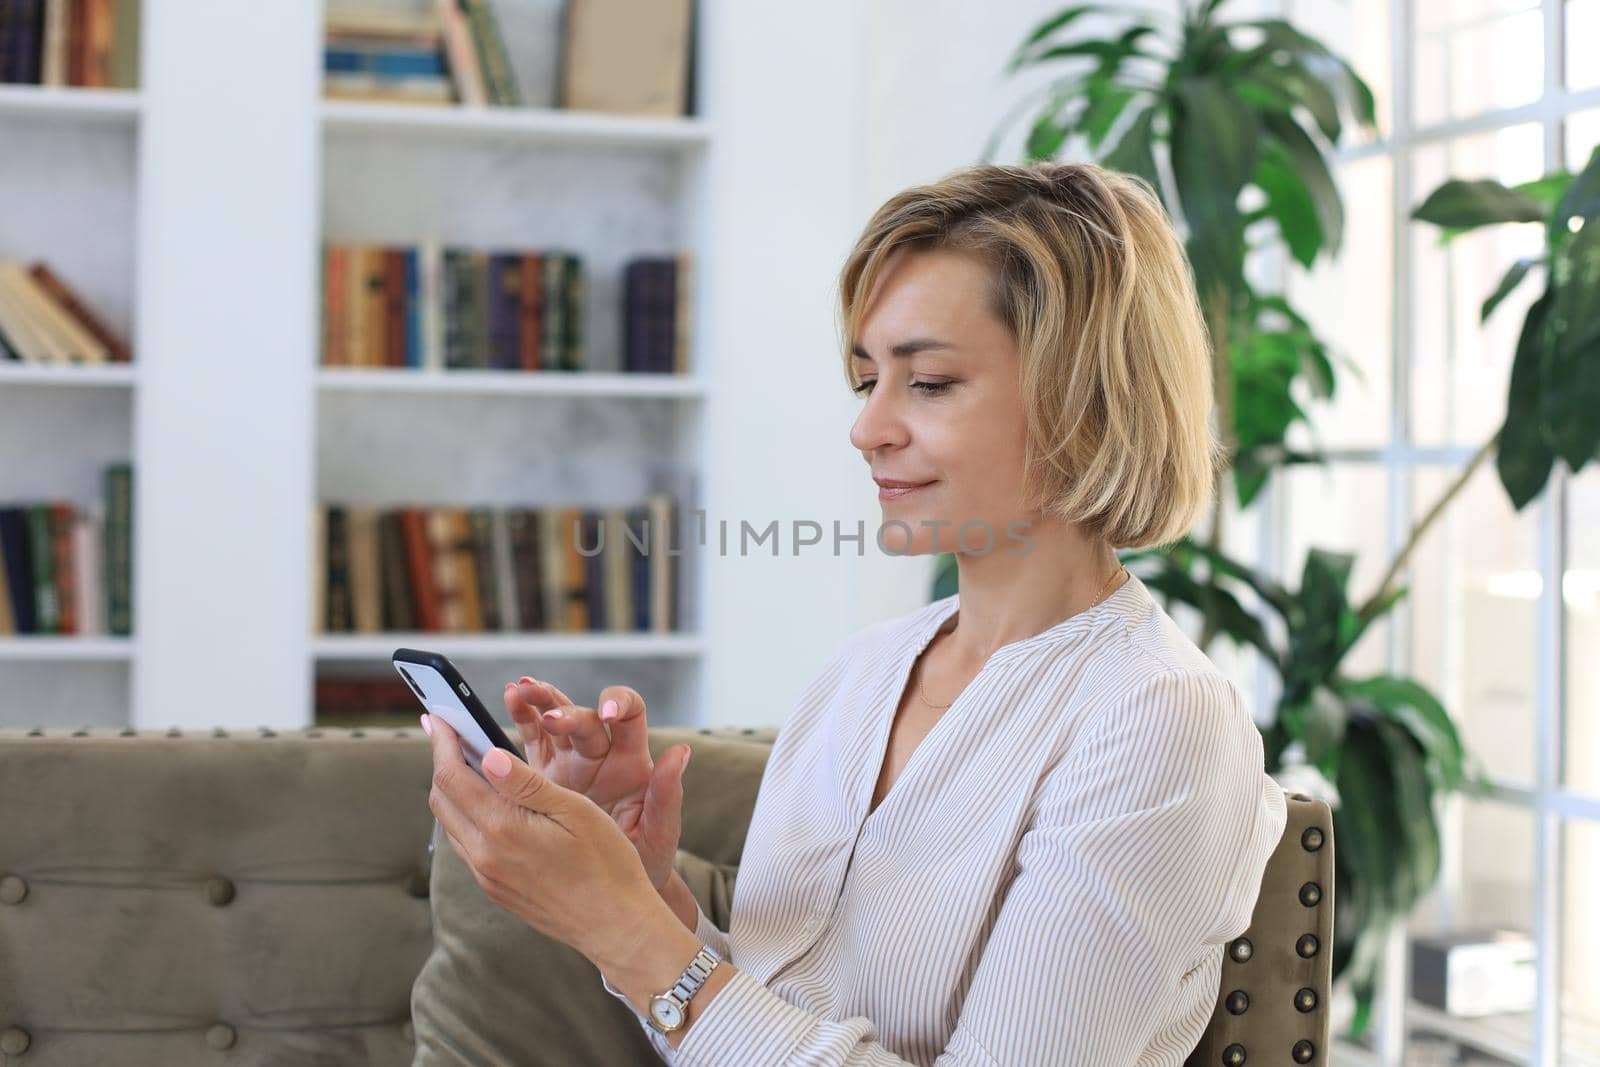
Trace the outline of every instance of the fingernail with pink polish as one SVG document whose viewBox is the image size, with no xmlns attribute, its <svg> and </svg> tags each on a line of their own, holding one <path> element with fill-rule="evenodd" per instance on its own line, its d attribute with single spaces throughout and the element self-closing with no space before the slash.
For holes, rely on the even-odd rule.
<svg viewBox="0 0 1600 1067">
<path fill-rule="evenodd" d="M 602 707 L 600 714 L 602 720 L 609 721 L 615 719 L 617 715 L 617 703 L 613 700 L 608 700 Z"/>
<path fill-rule="evenodd" d="M 426 734 L 431 737 L 432 730 L 429 713 L 423 713 L 420 717 L 420 723 Z"/>
</svg>

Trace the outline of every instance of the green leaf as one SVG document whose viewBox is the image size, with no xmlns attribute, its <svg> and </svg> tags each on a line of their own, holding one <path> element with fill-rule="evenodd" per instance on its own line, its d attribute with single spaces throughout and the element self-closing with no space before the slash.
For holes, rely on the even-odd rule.
<svg viewBox="0 0 1600 1067">
<path fill-rule="evenodd" d="M 1371 128 L 1375 126 L 1375 99 L 1369 86 L 1356 73 L 1349 63 L 1334 53 L 1319 41 L 1303 33 L 1280 17 L 1238 21 L 1232 24 L 1233 28 L 1260 28 L 1264 35 L 1263 43 L 1250 51 L 1252 61 L 1270 57 L 1274 52 L 1283 51 L 1300 57 L 1302 63 L 1333 68 L 1314 78 L 1319 82 L 1337 85 L 1342 91 L 1346 105 L 1362 125 Z M 1331 141 L 1337 141 L 1337 131 L 1328 134 L 1328 127 L 1322 128 Z"/>
<path fill-rule="evenodd" d="M 1322 152 L 1301 127 L 1291 117 L 1273 114 L 1262 117 L 1264 127 L 1283 146 L 1291 166 L 1308 191 L 1315 206 L 1322 242 L 1331 256 L 1341 250 L 1344 216 L 1341 196 Z"/>
<path fill-rule="evenodd" d="M 1520 283 L 1532 266 L 1543 261 L 1544 256 L 1538 257 L 1522 257 L 1515 261 L 1502 278 L 1494 292 L 1483 303 L 1480 315 L 1480 322 L 1486 321 L 1493 311 Z"/>
<path fill-rule="evenodd" d="M 1289 591 L 1270 577 L 1239 561 L 1233 559 L 1220 551 L 1186 536 L 1157 552 L 1175 559 L 1186 568 L 1196 558 L 1205 560 L 1212 571 L 1243 583 L 1250 587 L 1262 601 L 1269 605 L 1282 616 L 1286 617 L 1295 599 Z"/>
<path fill-rule="evenodd" d="M 1098 75 L 1090 79 L 1088 86 L 1088 104 L 1078 119 L 1077 126 L 1084 131 L 1091 149 L 1098 151 L 1107 134 L 1127 104 L 1139 94 L 1136 90 L 1112 84 L 1108 78 Z"/>
<path fill-rule="evenodd" d="M 1053 158 L 1064 142 L 1068 132 L 1065 125 L 1058 123 L 1054 115 L 1046 113 L 1039 116 L 1030 130 L 1025 146 L 1025 151 L 1028 158 L 1034 161 Z"/>
<path fill-rule="evenodd" d="M 1276 220 L 1279 230 L 1295 259 L 1304 267 L 1310 268 L 1323 241 L 1323 235 L 1312 198 L 1303 180 L 1290 168 L 1283 147 L 1271 141 L 1264 141 L 1254 183 L 1266 194 L 1266 211 Z"/>
<path fill-rule="evenodd" d="M 1542 394 L 1542 343 L 1546 315 L 1552 295 L 1547 291 L 1534 301 L 1527 312 L 1514 356 L 1510 377 L 1505 419 L 1499 432 L 1496 462 L 1498 475 L 1516 510 L 1520 510 L 1539 495 L 1547 481 L 1554 462 L 1554 450 L 1546 440 L 1539 420 Z"/>
<path fill-rule="evenodd" d="M 1171 160 L 1184 218 L 1188 224 L 1191 259 L 1202 295 L 1219 283 L 1230 293 L 1239 291 L 1243 270 L 1243 242 L 1237 202 L 1241 187 L 1255 172 L 1258 129 L 1253 116 L 1235 107 L 1228 92 L 1212 78 L 1180 78 L 1173 103 Z"/>
<path fill-rule="evenodd" d="M 1337 690 L 1346 698 L 1366 701 L 1379 713 L 1410 732 L 1427 755 L 1436 788 L 1445 792 L 1458 788 L 1463 781 L 1464 751 L 1459 735 L 1449 714 L 1436 697 L 1420 684 L 1410 679 L 1385 675 L 1380 675 L 1357 681 L 1340 681 Z"/>
<path fill-rule="evenodd" d="M 1345 853 L 1351 861 L 1351 873 L 1371 897 L 1374 908 L 1384 914 L 1399 910 L 1402 893 L 1400 884 L 1407 879 L 1398 869 L 1395 845 L 1403 833 L 1394 805 L 1395 792 L 1388 752 L 1380 738 L 1367 724 L 1351 721 L 1341 755 L 1339 773 L 1335 781 L 1342 802 L 1335 814 L 1335 853 Z"/>
<path fill-rule="evenodd" d="M 1410 217 L 1456 231 L 1449 236 L 1482 226 L 1510 222 L 1544 222 L 1546 212 L 1539 200 L 1525 192 L 1510 189 L 1492 179 L 1465 180 L 1451 179 L 1438 186 L 1412 213 Z"/>
<path fill-rule="evenodd" d="M 1301 722 L 1307 760 L 1327 774 L 1331 771 L 1336 771 L 1337 753 L 1343 741 L 1348 723 L 1348 713 L 1344 704 L 1332 690 L 1325 686 L 1316 686 L 1302 709 Z"/>
<path fill-rule="evenodd" d="M 1592 219 L 1600 215 L 1600 145 L 1596 145 L 1584 168 L 1566 190 L 1556 210 L 1552 221 L 1557 225 L 1565 228 L 1569 219 L 1576 217 Z"/>
<path fill-rule="evenodd" d="M 1600 446 L 1600 348 L 1600 244 L 1600 218 L 1588 221 L 1553 257 L 1550 288 L 1552 298 L 1543 335 L 1540 375 L 1545 387 L 1540 392 L 1540 413 L 1547 439 L 1574 472 L 1581 468 Z"/>
<path fill-rule="evenodd" d="M 1027 62 L 1030 53 L 1045 40 L 1077 19 L 1088 13 L 1097 12 L 1113 13 L 1115 9 L 1103 4 L 1084 4 L 1068 8 L 1045 19 L 1028 35 L 1014 53 L 1006 68 L 1007 72 L 1014 72 Z"/>
<path fill-rule="evenodd" d="M 1152 124 L 1156 109 L 1152 106 L 1143 109 L 1129 125 L 1116 146 L 1099 160 L 1100 164 L 1108 168 L 1132 174 L 1146 180 L 1157 196 L 1161 197 L 1161 185 L 1152 148 Z"/>
</svg>

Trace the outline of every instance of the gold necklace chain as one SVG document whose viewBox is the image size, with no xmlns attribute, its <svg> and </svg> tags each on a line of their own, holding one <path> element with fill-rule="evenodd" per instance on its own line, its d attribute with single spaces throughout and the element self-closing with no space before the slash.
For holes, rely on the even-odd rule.
<svg viewBox="0 0 1600 1067">
<path fill-rule="evenodd" d="M 1118 568 L 1111 576 L 1085 611 L 1092 609 L 1104 598 L 1113 582 L 1126 570 L 1125 566 L 1119 563 Z M 918 687 L 919 693 L 924 703 L 935 709 L 947 709 L 955 701 L 945 704 L 936 704 L 928 700 L 920 673 L 918 679 Z"/>
</svg>

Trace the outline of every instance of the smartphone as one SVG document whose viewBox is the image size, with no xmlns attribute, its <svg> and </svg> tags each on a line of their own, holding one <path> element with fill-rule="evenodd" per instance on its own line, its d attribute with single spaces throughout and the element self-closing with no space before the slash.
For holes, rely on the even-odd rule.
<svg viewBox="0 0 1600 1067">
<path fill-rule="evenodd" d="M 491 748 L 499 747 L 520 760 L 522 755 L 446 656 L 436 652 L 398 647 L 392 658 L 393 665 L 426 709 L 447 721 L 459 736 L 465 761 L 482 777 L 481 761 Z"/>
</svg>

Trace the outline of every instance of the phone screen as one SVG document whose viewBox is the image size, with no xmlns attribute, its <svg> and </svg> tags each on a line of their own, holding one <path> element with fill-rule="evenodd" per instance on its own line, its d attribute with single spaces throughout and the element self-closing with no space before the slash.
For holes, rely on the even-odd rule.
<svg viewBox="0 0 1600 1067">
<path fill-rule="evenodd" d="M 465 761 L 482 776 L 481 760 L 491 748 L 500 747 L 520 759 L 521 754 L 448 659 L 440 653 L 401 648 L 394 653 L 392 664 L 426 709 L 449 723 L 459 736 Z"/>
</svg>

